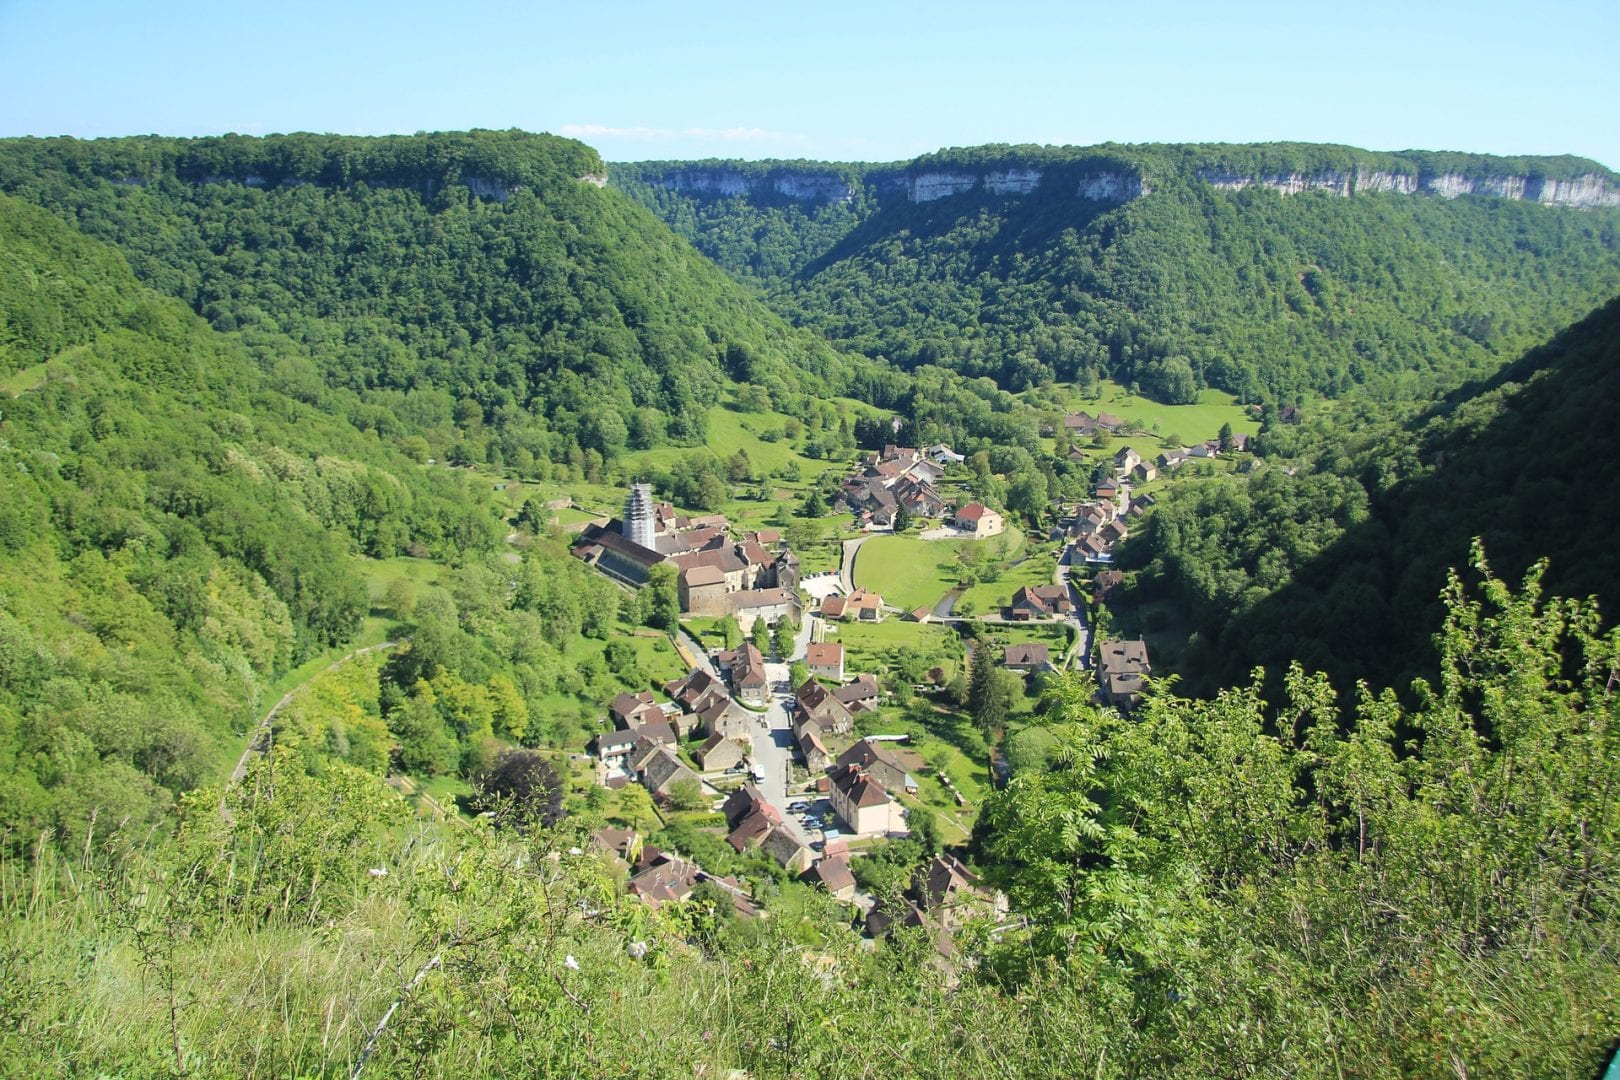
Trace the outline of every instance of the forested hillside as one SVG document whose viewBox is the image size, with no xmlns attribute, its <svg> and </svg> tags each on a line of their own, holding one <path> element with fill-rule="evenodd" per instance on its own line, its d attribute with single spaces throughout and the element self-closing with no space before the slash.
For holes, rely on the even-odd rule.
<svg viewBox="0 0 1620 1080">
<path fill-rule="evenodd" d="M 169 820 L 178 795 L 218 778 L 242 749 L 248 732 L 299 665 L 395 634 L 411 636 L 384 668 L 362 664 L 340 693 L 283 715 L 277 740 L 310 762 L 344 761 L 379 777 L 395 763 L 420 776 L 472 774 L 504 744 L 574 745 L 579 699 L 594 702 L 647 681 L 631 636 L 642 607 L 568 557 L 560 541 L 539 537 L 520 553 L 501 544 L 508 527 L 493 510 L 488 485 L 465 471 L 424 464 L 346 417 L 365 414 L 360 392 L 323 386 L 299 363 L 298 345 L 283 336 L 221 334 L 176 301 L 141 286 L 118 251 L 76 233 L 47 212 L 0 195 L 0 538 L 0 847 L 22 851 L 52 839 L 73 847 L 137 834 Z"/>
<path fill-rule="evenodd" d="M 1019 390 L 1042 381 L 1110 376 L 1168 402 L 1188 401 L 1201 385 L 1220 387 L 1246 400 L 1296 401 L 1304 393 L 1416 399 L 1482 376 L 1620 291 L 1620 214 L 1615 177 L 1597 164 L 1572 158 L 1511 159 L 1438 154 L 1375 154 L 1343 147 L 1280 144 L 1263 146 L 988 147 L 945 151 L 897 165 L 825 165 L 797 162 L 659 162 L 612 166 L 612 180 L 799 323 L 860 352 L 907 367 L 936 363 Z"/>
<path fill-rule="evenodd" d="M 1178 664 L 1202 689 L 1231 683 L 1257 664 L 1276 670 L 1294 659 L 1334 673 L 1346 686 L 1356 678 L 1393 686 L 1432 672 L 1437 655 L 1429 640 L 1447 567 L 1467 564 L 1472 537 L 1480 537 L 1495 569 L 1515 579 L 1538 559 L 1547 559 L 1546 586 L 1563 595 L 1596 596 L 1609 619 L 1620 607 L 1620 559 L 1608 537 L 1620 499 L 1613 462 L 1620 448 L 1610 416 L 1620 403 L 1620 302 L 1615 300 L 1486 381 L 1470 384 L 1405 421 L 1368 410 L 1302 425 L 1269 427 L 1258 440 L 1265 464 L 1253 478 L 1217 478 L 1174 489 L 1124 549 L 1121 565 L 1137 570 L 1138 602 L 1167 599 L 1192 622 L 1197 638 Z"/>
<path fill-rule="evenodd" d="M 644 211 L 599 184 L 600 160 L 579 142 L 516 132 L 476 132 L 395 138 L 346 138 L 306 135 L 196 139 L 0 139 L 0 190 L 37 203 L 92 237 L 117 244 L 145 283 L 182 300 L 219 330 L 240 332 L 249 344 L 271 335 L 296 342 L 298 356 L 284 358 L 283 386 L 296 396 L 312 400 L 324 385 L 356 392 L 355 424 L 389 438 L 425 433 L 440 454 L 533 467 L 590 453 L 609 459 L 627 447 L 702 443 L 706 410 L 732 380 L 764 385 L 778 402 L 861 389 L 872 364 L 843 358 L 807 332 L 792 330 Z"/>
</svg>

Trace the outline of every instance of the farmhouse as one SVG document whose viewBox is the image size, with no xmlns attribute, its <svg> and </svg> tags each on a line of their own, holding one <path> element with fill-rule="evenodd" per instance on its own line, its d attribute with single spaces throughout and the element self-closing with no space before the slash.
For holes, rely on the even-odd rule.
<svg viewBox="0 0 1620 1080">
<path fill-rule="evenodd" d="M 1145 641 L 1112 640 L 1102 642 L 1099 647 L 1098 672 L 1101 699 L 1106 703 L 1127 711 L 1139 704 L 1146 687 L 1147 677 L 1152 674 Z"/>
<path fill-rule="evenodd" d="M 1027 672 L 1043 670 L 1051 666 L 1049 647 L 1043 643 L 1026 643 L 1007 646 L 1004 651 L 1003 665 L 1009 670 Z"/>
<path fill-rule="evenodd" d="M 861 836 L 885 835 L 906 832 L 902 810 L 881 783 L 864 772 L 858 765 L 835 767 L 831 774 L 830 799 L 835 814 L 851 833 Z"/>
<path fill-rule="evenodd" d="M 1072 614 L 1074 607 L 1065 584 L 1044 585 L 1020 587 L 1014 594 L 1008 609 L 1008 617 L 1015 620 L 1031 620 L 1066 616 Z"/>
<path fill-rule="evenodd" d="M 821 613 L 824 618 L 831 619 L 873 622 L 881 622 L 883 617 L 883 598 L 878 594 L 859 588 L 847 596 L 830 596 L 823 600 Z"/>
<path fill-rule="evenodd" d="M 844 676 L 844 651 L 842 645 L 837 643 L 813 643 L 807 646 L 805 662 L 812 676 L 842 683 Z"/>
<path fill-rule="evenodd" d="M 952 528 L 979 538 L 998 534 L 1005 528 L 1001 515 L 979 503 L 973 502 L 958 508 L 951 516 L 948 523 Z"/>
</svg>

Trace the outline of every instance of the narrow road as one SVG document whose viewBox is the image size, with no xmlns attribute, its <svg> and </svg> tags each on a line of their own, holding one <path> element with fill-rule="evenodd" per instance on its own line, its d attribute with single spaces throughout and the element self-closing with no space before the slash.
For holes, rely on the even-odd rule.
<svg viewBox="0 0 1620 1080">
<path fill-rule="evenodd" d="M 350 652 L 288 691 L 266 714 L 254 730 L 227 783 L 220 804 L 220 813 L 228 825 L 234 818 L 227 805 L 229 791 L 245 778 L 252 755 L 266 753 L 273 745 L 273 721 L 277 714 L 293 700 L 296 695 L 322 674 L 331 672 L 363 655 L 392 648 L 398 645 L 399 641 L 386 641 Z"/>
<path fill-rule="evenodd" d="M 842 550 L 842 562 L 840 570 L 840 581 L 845 591 L 846 595 L 854 591 L 853 571 L 856 557 L 860 548 L 871 536 L 864 535 L 857 538 L 843 541 Z"/>
<path fill-rule="evenodd" d="M 685 648 L 697 665 L 712 677 L 719 681 L 724 682 L 704 647 L 683 627 L 678 627 L 676 634 L 677 644 Z"/>
<path fill-rule="evenodd" d="M 1071 567 L 1067 558 L 1059 560 L 1054 572 L 1054 582 L 1065 587 L 1074 611 L 1071 621 L 1075 631 L 1075 641 L 1062 666 L 1083 670 L 1086 666 L 1091 652 L 1090 627 L 1085 620 L 1084 599 L 1070 578 Z"/>
<path fill-rule="evenodd" d="M 387 641 L 353 651 L 330 664 L 290 690 L 272 707 L 258 724 L 231 775 L 230 784 L 238 784 L 245 776 L 250 758 L 255 753 L 264 753 L 270 746 L 273 720 L 278 713 L 291 702 L 296 695 L 322 674 L 331 672 L 363 655 L 395 647 L 400 643 L 396 641 Z"/>
<path fill-rule="evenodd" d="M 793 738 L 791 725 L 794 688 L 789 681 L 790 661 L 803 658 L 809 643 L 815 635 L 818 618 L 812 615 L 806 617 L 796 634 L 790 655 L 779 662 L 765 664 L 765 671 L 771 685 L 772 704 L 758 722 L 753 741 L 753 759 L 763 769 L 764 779 L 758 785 L 766 800 L 780 812 L 785 826 L 800 842 L 807 844 L 811 838 L 796 819 L 786 811 L 789 801 L 787 786 L 793 759 Z"/>
</svg>

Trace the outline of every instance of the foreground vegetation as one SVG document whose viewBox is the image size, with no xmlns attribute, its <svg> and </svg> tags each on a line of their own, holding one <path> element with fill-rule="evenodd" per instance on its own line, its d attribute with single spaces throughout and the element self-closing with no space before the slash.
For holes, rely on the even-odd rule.
<svg viewBox="0 0 1620 1080">
<path fill-rule="evenodd" d="M 1251 689 L 1199 704 L 1157 694 L 1135 724 L 1090 709 L 1080 683 L 1058 683 L 1046 718 L 1054 749 L 990 798 L 974 835 L 978 859 L 1028 922 L 997 940 L 971 927 L 957 935 L 957 987 L 944 983 L 925 938 L 899 932 L 876 952 L 860 948 L 837 907 L 794 892 L 791 918 L 737 926 L 703 899 L 649 910 L 614 888 L 615 873 L 582 835 L 601 818 L 583 807 L 555 828 L 513 832 L 485 820 L 452 832 L 407 821 L 404 804 L 372 775 L 333 761 L 311 775 L 287 750 L 228 793 L 205 789 L 184 801 L 174 841 L 103 824 L 101 842 L 9 855 L 0 869 L 5 1060 L 25 1072 L 226 1075 L 345 1075 L 364 1058 L 374 1075 L 495 1076 L 521 1065 L 547 1074 L 692 1076 L 741 1068 L 756 1076 L 1033 1074 L 1142 1075 L 1592 1075 L 1620 1027 L 1616 881 L 1620 752 L 1611 691 L 1620 639 L 1598 632 L 1591 608 L 1508 588 L 1488 576 L 1481 599 L 1450 588 L 1443 677 L 1413 713 L 1371 695 L 1343 712 L 1322 680 L 1290 672 L 1287 709 L 1268 711 Z"/>
</svg>

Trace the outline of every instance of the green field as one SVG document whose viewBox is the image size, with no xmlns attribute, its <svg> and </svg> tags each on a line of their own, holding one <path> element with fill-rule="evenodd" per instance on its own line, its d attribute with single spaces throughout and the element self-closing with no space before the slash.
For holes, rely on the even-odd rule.
<svg viewBox="0 0 1620 1080">
<path fill-rule="evenodd" d="M 1187 405 L 1165 405 L 1139 395 L 1133 395 L 1125 388 L 1106 380 L 1100 384 L 1100 397 L 1087 397 L 1073 384 L 1060 384 L 1055 387 L 1058 407 L 1064 412 L 1085 411 L 1093 415 L 1106 411 L 1138 424 L 1150 433 L 1162 436 L 1176 435 L 1185 443 L 1214 438 L 1223 424 L 1230 424 L 1234 433 L 1256 434 L 1260 425 L 1232 395 L 1215 389 L 1200 391 L 1198 403 Z M 1035 396 L 1040 391 L 1028 391 L 1023 396 L 1030 405 L 1045 409 L 1049 405 Z"/>
<path fill-rule="evenodd" d="M 1009 527 L 1003 535 L 986 540 L 950 540 L 924 541 L 913 535 L 876 535 L 863 546 L 856 560 L 854 576 L 856 586 L 880 593 L 888 603 L 906 612 L 921 606 L 931 608 L 949 591 L 957 586 L 961 574 L 956 555 L 967 544 L 985 545 L 990 558 L 1015 559 L 1023 549 L 1026 539 L 1017 529 Z"/>
<path fill-rule="evenodd" d="M 996 614 L 1011 601 L 1013 594 L 1022 586 L 1052 584 L 1057 560 L 1051 553 L 1058 545 L 1042 543 L 1028 546 L 1029 557 L 1016 566 L 1010 566 L 1000 572 L 994 581 L 982 581 L 966 590 L 959 599 L 953 613 L 985 615 Z"/>
<path fill-rule="evenodd" d="M 891 670 L 895 652 L 904 648 L 915 649 L 927 656 L 931 663 L 944 667 L 947 679 L 955 674 L 962 651 L 950 626 L 931 623 L 926 624 L 903 621 L 898 616 L 891 616 L 881 623 L 830 623 L 828 640 L 843 643 L 845 650 L 845 668 L 850 674 L 887 672 Z"/>
</svg>

